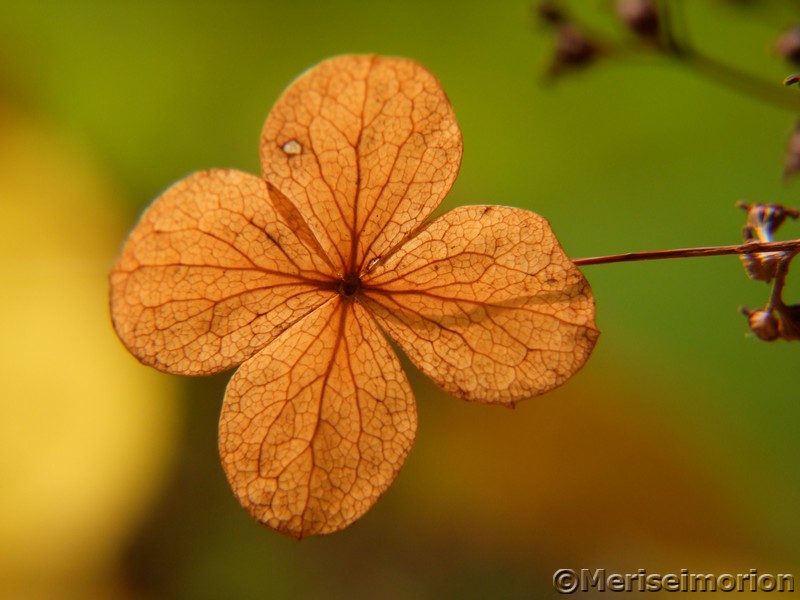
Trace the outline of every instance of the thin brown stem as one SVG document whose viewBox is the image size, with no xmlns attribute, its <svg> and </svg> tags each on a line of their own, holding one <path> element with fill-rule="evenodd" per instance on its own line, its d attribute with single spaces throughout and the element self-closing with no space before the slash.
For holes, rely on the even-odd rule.
<svg viewBox="0 0 800 600">
<path fill-rule="evenodd" d="M 775 252 L 786 251 L 794 253 L 800 252 L 800 239 L 795 240 L 772 242 L 752 242 L 736 245 L 688 248 L 652 251 L 635 252 L 622 254 L 576 259 L 571 262 L 578 266 L 584 266 L 624 262 L 684 258 L 717 256 L 739 254 L 748 254 L 758 252 Z"/>
<path fill-rule="evenodd" d="M 692 48 L 684 48 L 678 53 L 669 52 L 668 55 L 676 59 L 692 69 L 697 73 L 720 85 L 739 92 L 756 99 L 793 112 L 800 110 L 800 98 L 795 94 L 787 94 L 784 89 L 777 85 L 773 85 L 757 77 L 731 66 L 716 60 Z"/>
<path fill-rule="evenodd" d="M 782 305 L 783 305 L 782 294 L 788 272 L 789 266 L 791 262 L 798 250 L 796 249 L 792 252 L 787 252 L 781 259 L 778 265 L 777 273 L 773 281 L 773 285 L 766 310 L 770 312 Z"/>
</svg>

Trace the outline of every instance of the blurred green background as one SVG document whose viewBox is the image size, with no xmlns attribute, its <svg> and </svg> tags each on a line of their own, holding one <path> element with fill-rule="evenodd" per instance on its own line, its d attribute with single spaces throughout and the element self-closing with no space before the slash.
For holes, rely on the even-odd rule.
<svg viewBox="0 0 800 600">
<path fill-rule="evenodd" d="M 544 214 L 572 257 L 661 248 L 738 243 L 744 219 L 734 201 L 775 201 L 798 207 L 798 184 L 781 180 L 784 148 L 796 114 L 718 86 L 680 66 L 634 53 L 607 57 L 588 70 L 545 83 L 554 43 L 524 0 L 235 2 L 88 1 L 44 2 L 0 2 L 0 266 L 2 289 L 0 300 L 0 598 L 188 598 L 536 598 L 554 595 L 551 580 L 555 568 L 605 568 L 610 572 L 746 572 L 800 573 L 800 445 L 797 382 L 799 345 L 754 340 L 737 308 L 765 304 L 768 288 L 746 279 L 736 257 L 587 267 L 603 334 L 587 367 L 561 389 L 508 410 L 463 403 L 442 393 L 409 366 L 421 416 L 417 442 L 397 482 L 365 517 L 342 533 L 296 542 L 255 524 L 233 498 L 219 465 L 216 447 L 217 420 L 227 376 L 183 380 L 138 365 L 115 338 L 107 312 L 106 276 L 122 241 L 141 210 L 169 184 L 195 170 L 227 166 L 259 173 L 258 140 L 263 120 L 282 89 L 307 67 L 338 53 L 371 52 L 415 58 L 438 75 L 452 102 L 464 135 L 465 153 L 459 179 L 442 209 L 469 203 L 511 204 Z M 776 86 L 792 70 L 769 50 L 779 31 L 792 23 L 794 3 L 699 1 L 686 4 L 685 19 L 699 48 Z M 605 1 L 572 3 L 594 27 L 622 38 Z M 792 272 L 786 300 L 800 301 L 800 277 Z M 800 224 L 788 223 L 785 234 L 797 236 Z"/>
</svg>

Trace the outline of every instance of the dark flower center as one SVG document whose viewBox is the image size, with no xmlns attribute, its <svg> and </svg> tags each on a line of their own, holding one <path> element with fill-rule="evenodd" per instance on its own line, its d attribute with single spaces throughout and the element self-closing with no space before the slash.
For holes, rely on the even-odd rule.
<svg viewBox="0 0 800 600">
<path fill-rule="evenodd" d="M 361 279 L 357 276 L 347 276 L 340 282 L 338 290 L 341 296 L 347 299 L 351 299 L 361 290 Z"/>
</svg>

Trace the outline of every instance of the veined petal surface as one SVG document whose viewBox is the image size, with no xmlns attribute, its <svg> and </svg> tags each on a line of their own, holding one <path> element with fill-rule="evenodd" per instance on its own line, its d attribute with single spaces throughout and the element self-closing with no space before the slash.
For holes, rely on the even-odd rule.
<svg viewBox="0 0 800 600">
<path fill-rule="evenodd" d="M 594 323 L 594 305 L 589 284 L 561 249 L 546 220 L 530 211 L 500 206 L 468 206 L 455 209 L 433 221 L 365 277 L 364 304 L 411 359 L 426 374 L 448 393 L 473 401 L 511 405 L 520 400 L 546 392 L 564 382 L 582 366 L 593 349 L 598 333 Z"/>
<path fill-rule="evenodd" d="M 316 249 L 308 247 L 272 206 L 265 182 L 258 177 L 234 170 L 213 170 L 193 174 L 170 187 L 147 209 L 130 235 L 110 276 L 110 301 L 113 324 L 121 340 L 141 362 L 171 373 L 197 375 L 219 372 L 239 364 L 275 338 L 285 328 L 333 296 L 331 267 Z"/>
<path fill-rule="evenodd" d="M 435 77 L 415 62 L 405 59 L 346 55 L 325 61 L 298 78 L 277 101 L 264 125 L 261 141 L 261 156 L 264 178 L 290 199 L 314 233 L 330 259 L 343 272 L 358 273 L 372 261 L 393 248 L 425 221 L 451 188 L 460 166 L 462 143 L 460 132 L 448 99 Z"/>
<path fill-rule="evenodd" d="M 224 470 L 240 503 L 259 521 L 293 537 L 329 533 L 346 527 L 367 511 L 393 482 L 414 441 L 417 423 L 415 399 L 396 355 L 370 315 L 356 302 L 335 298 L 294 325 L 237 370 L 229 384 L 221 416 L 219 444 Z"/>
</svg>

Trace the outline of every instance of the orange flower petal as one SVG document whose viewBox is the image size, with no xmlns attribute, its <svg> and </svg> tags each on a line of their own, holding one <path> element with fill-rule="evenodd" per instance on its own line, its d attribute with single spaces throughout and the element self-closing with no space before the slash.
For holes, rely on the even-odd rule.
<svg viewBox="0 0 800 600">
<path fill-rule="evenodd" d="M 456 209 L 435 220 L 365 277 L 364 304 L 418 367 L 448 393 L 474 401 L 512 405 L 517 401 L 540 394 L 564 382 L 585 363 L 599 334 L 594 325 L 594 304 L 589 285 L 563 252 L 545 219 L 522 209 L 494 206 L 469 206 Z"/>
<path fill-rule="evenodd" d="M 130 235 L 110 277 L 112 320 L 121 340 L 140 361 L 165 371 L 182 374 L 211 374 L 237 365 L 274 339 L 284 329 L 334 295 L 331 268 L 318 252 L 306 245 L 274 210 L 265 184 L 261 178 L 237 171 L 215 170 L 193 174 L 172 186 L 148 208 Z"/>
<path fill-rule="evenodd" d="M 448 192 L 458 172 L 462 150 L 461 135 L 450 104 L 435 77 L 413 61 L 369 56 L 343 56 L 325 61 L 302 76 L 287 89 L 275 105 L 264 126 L 261 143 L 261 158 L 264 177 L 291 199 L 334 264 L 344 272 L 358 274 L 371 262 L 397 245 L 429 216 Z"/>
<path fill-rule="evenodd" d="M 412 445 L 416 430 L 416 409 L 413 394 L 398 359 L 372 318 L 355 302 L 335 298 L 302 319 L 259 353 L 242 365 L 229 382 L 220 422 L 220 451 L 225 472 L 239 501 L 258 521 L 294 537 L 334 532 L 347 526 L 367 511 L 394 480 Z"/>
</svg>

